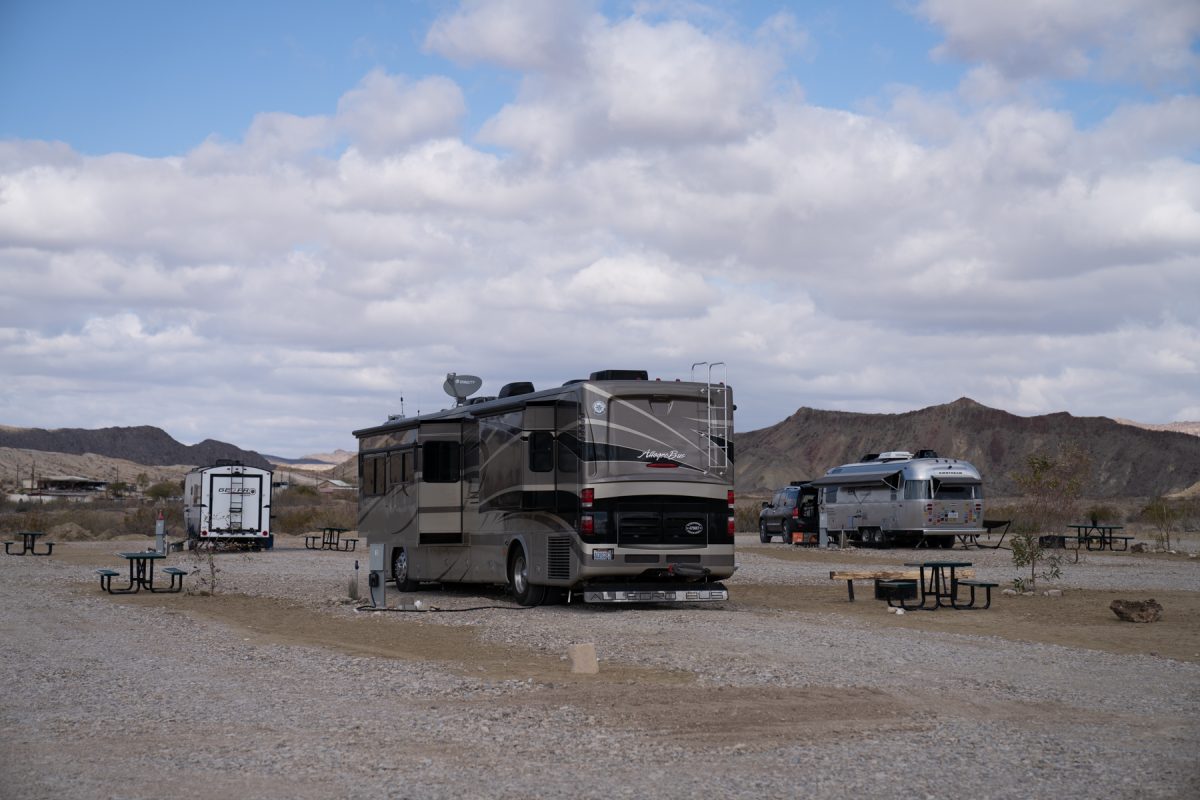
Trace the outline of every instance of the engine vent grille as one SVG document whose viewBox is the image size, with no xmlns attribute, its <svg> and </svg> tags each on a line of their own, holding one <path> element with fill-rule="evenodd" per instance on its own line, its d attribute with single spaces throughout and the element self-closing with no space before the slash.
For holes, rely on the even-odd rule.
<svg viewBox="0 0 1200 800">
<path fill-rule="evenodd" d="M 571 580 L 571 541 L 569 537 L 550 537 L 548 541 L 547 558 L 548 556 L 547 577 L 553 580 Z"/>
</svg>

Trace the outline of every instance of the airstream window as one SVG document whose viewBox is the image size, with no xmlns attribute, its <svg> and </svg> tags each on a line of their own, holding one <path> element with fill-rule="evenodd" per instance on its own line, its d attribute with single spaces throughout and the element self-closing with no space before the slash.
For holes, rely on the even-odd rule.
<svg viewBox="0 0 1200 800">
<path fill-rule="evenodd" d="M 904 498 L 908 500 L 921 500 L 930 498 L 930 482 L 927 480 L 911 480 L 904 483 Z"/>
<path fill-rule="evenodd" d="M 961 484 L 941 483 L 936 487 L 935 499 L 944 500 L 957 500 L 982 499 L 982 486 L 979 484 Z"/>
</svg>

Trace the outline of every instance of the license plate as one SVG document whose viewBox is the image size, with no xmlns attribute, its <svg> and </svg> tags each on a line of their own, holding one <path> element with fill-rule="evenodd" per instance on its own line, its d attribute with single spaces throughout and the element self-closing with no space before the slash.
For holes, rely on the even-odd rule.
<svg viewBox="0 0 1200 800">
<path fill-rule="evenodd" d="M 614 551 L 610 549 L 601 549 L 592 551 L 592 558 L 597 561 L 604 560 L 610 561 L 614 559 Z"/>
</svg>

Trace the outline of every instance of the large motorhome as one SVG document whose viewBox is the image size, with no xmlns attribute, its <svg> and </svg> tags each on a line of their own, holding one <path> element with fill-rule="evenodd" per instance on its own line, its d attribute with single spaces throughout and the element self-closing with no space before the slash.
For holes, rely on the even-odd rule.
<svg viewBox="0 0 1200 800">
<path fill-rule="evenodd" d="M 200 543 L 244 545 L 255 549 L 273 549 L 273 537 L 270 524 L 270 511 L 272 491 L 271 470 L 243 465 L 239 462 L 222 460 L 211 466 L 193 469 L 185 476 L 184 495 L 184 516 L 190 548 Z"/>
<path fill-rule="evenodd" d="M 819 509 L 830 536 L 857 543 L 882 547 L 891 545 L 952 547 L 957 536 L 966 540 L 983 534 L 983 488 L 980 473 L 971 463 L 956 459 L 939 457 L 933 450 L 921 450 L 916 453 L 901 451 L 865 455 L 860 461 L 829 469 L 825 476 L 810 482 L 820 490 Z"/>
<path fill-rule="evenodd" d="M 650 381 L 644 371 L 605 371 L 539 392 L 528 382 L 507 384 L 493 397 L 463 399 L 452 409 L 411 418 L 391 418 L 385 424 L 353 432 L 359 441 L 360 504 L 358 526 L 374 553 L 383 546 L 382 562 L 400 591 L 414 591 L 421 582 L 504 583 L 523 606 L 580 598 L 589 603 L 724 601 L 728 591 L 718 582 L 734 573 L 734 511 L 731 389 L 715 378 L 712 364 L 706 380 Z M 463 377 L 447 377 L 447 392 Z"/>
</svg>

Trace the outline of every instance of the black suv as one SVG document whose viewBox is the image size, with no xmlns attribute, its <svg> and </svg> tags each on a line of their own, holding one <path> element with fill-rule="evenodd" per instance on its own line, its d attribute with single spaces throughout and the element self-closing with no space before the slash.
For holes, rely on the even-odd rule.
<svg viewBox="0 0 1200 800">
<path fill-rule="evenodd" d="M 759 520 L 760 542 L 769 543 L 774 535 L 780 535 L 784 543 L 816 543 L 819 531 L 819 521 L 817 505 L 817 488 L 804 481 L 796 481 L 776 491 L 771 500 L 763 502 Z"/>
</svg>

